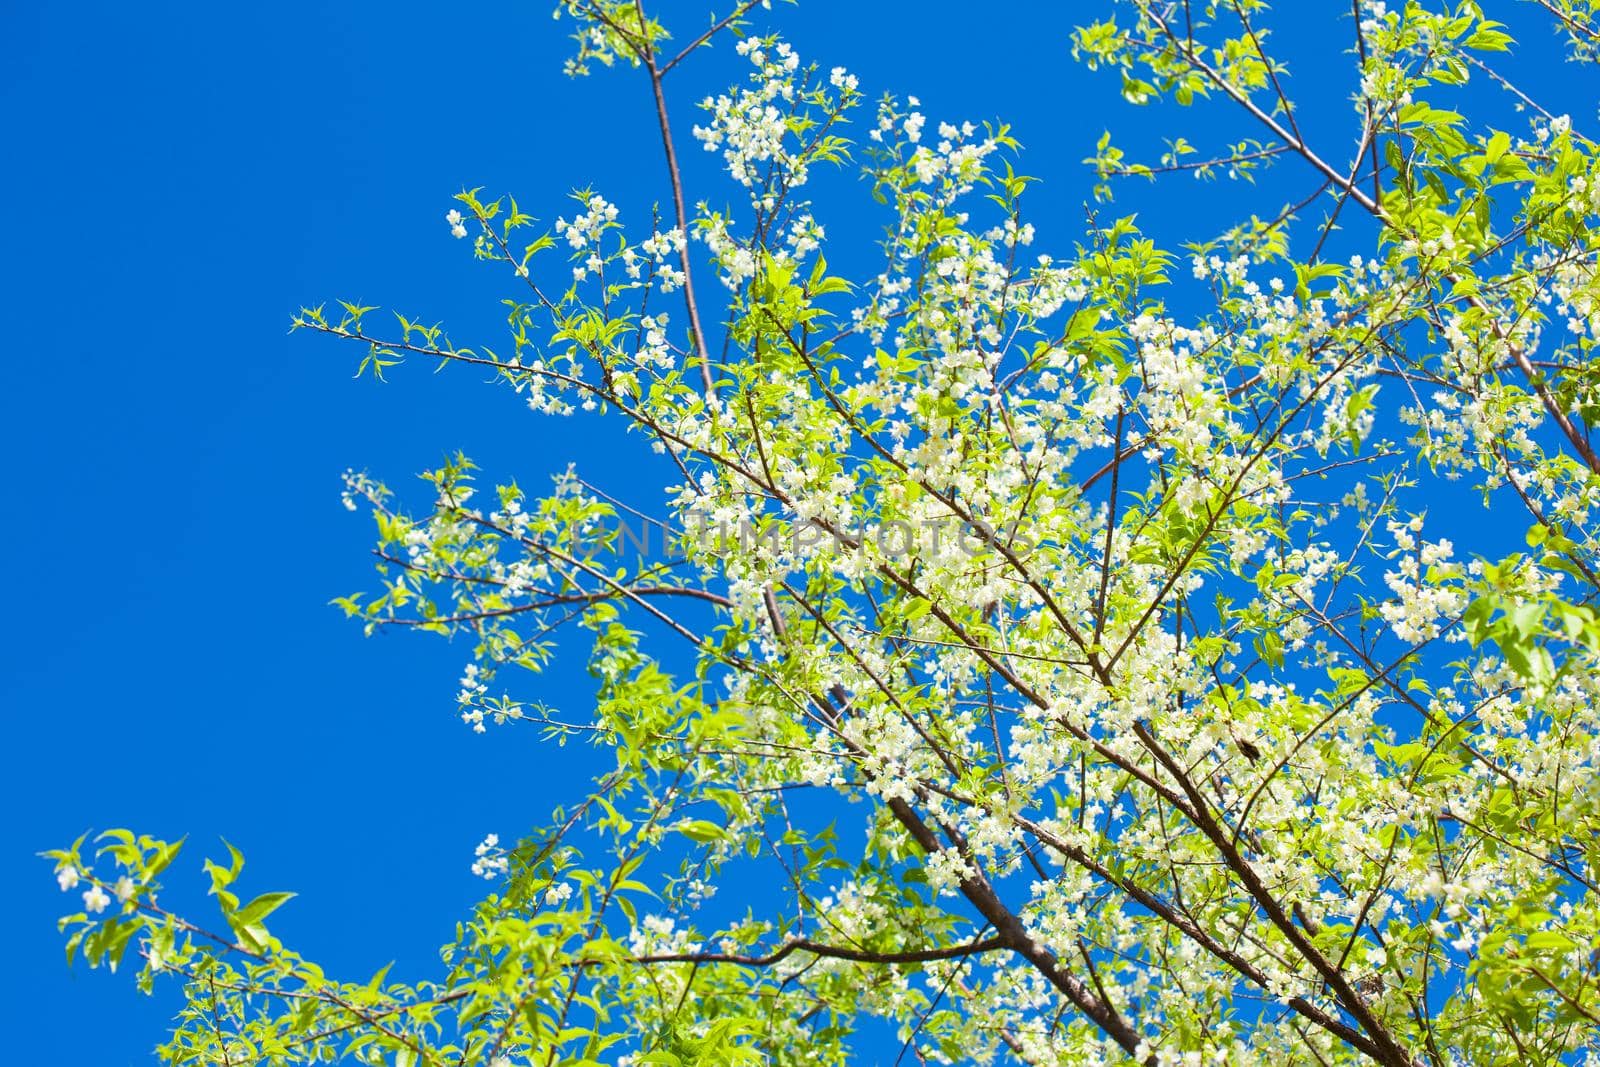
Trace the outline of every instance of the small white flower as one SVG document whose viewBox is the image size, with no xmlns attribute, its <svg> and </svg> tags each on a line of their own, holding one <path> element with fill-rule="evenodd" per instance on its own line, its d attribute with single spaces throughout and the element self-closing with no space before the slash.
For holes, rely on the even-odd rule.
<svg viewBox="0 0 1600 1067">
<path fill-rule="evenodd" d="M 68 865 L 58 870 L 56 876 L 59 887 L 63 891 L 69 891 L 77 885 L 80 877 L 76 868 Z"/>
<path fill-rule="evenodd" d="M 84 906 L 87 911 L 93 913 L 103 912 L 111 902 L 111 897 L 98 885 L 94 885 L 83 893 Z"/>
<path fill-rule="evenodd" d="M 124 875 L 118 879 L 114 887 L 114 893 L 119 903 L 127 903 L 134 895 L 137 888 L 131 877 Z"/>
</svg>

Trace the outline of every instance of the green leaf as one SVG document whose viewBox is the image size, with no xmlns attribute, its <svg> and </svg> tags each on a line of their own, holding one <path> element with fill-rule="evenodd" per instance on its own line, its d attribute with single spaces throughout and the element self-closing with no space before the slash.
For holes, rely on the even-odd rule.
<svg viewBox="0 0 1600 1067">
<path fill-rule="evenodd" d="M 677 824 L 676 829 L 695 842 L 705 843 L 721 840 L 727 836 L 724 828 L 715 823 L 705 820 L 692 820 Z"/>
<path fill-rule="evenodd" d="M 256 925 L 297 894 L 290 892 L 272 892 L 259 895 L 234 913 L 236 921 L 249 925 Z"/>
</svg>

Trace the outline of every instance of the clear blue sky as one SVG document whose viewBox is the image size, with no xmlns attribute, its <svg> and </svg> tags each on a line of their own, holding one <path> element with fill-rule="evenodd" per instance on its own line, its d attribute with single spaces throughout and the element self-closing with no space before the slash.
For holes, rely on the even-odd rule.
<svg viewBox="0 0 1600 1067">
<path fill-rule="evenodd" d="M 65 968 L 52 920 L 69 905 L 34 852 L 113 825 L 192 842 L 166 880 L 178 899 L 200 899 L 199 859 L 224 833 L 248 855 L 245 890 L 296 889 L 273 931 L 345 977 L 364 977 L 393 958 L 397 976 L 425 977 L 452 924 L 484 888 L 468 871 L 473 845 L 489 830 L 511 838 L 582 788 L 588 769 L 524 733 L 471 734 L 453 715 L 454 682 L 468 650 L 404 634 L 367 640 L 326 601 L 369 585 L 370 522 L 339 507 L 339 472 L 366 466 L 396 485 L 455 448 L 531 488 L 568 463 L 652 506 L 659 498 L 631 472 L 636 453 L 598 442 L 592 424 L 543 421 L 469 375 L 401 368 L 387 387 L 351 379 L 354 352 L 285 331 L 296 306 L 343 296 L 448 321 L 457 340 L 497 337 L 503 286 L 450 237 L 441 217 L 463 185 L 510 192 L 542 219 L 566 211 L 565 193 L 591 183 L 638 216 L 664 189 L 644 83 L 619 71 L 574 84 L 560 74 L 568 23 L 551 23 L 548 0 L 477 5 L 468 19 L 439 4 L 287 3 L 262 5 L 7 4 L 0 18 L 0 112 L 5 118 L 3 299 L 8 372 L 0 391 L 0 441 L 10 474 L 0 538 L 11 601 L 1 623 L 0 865 L 10 916 L 0 999 L 14 1062 L 145 1063 L 175 1002 L 138 996 L 125 977 Z M 1104 126 L 1150 145 L 1177 115 L 1122 106 L 1113 81 L 1072 65 L 1066 39 L 1079 4 L 817 0 L 767 16 L 810 59 L 851 68 L 869 92 L 916 93 L 932 120 L 1006 118 L 1024 143 L 1044 249 L 1070 249 L 1091 184 L 1081 162 Z M 1324 100 L 1303 118 L 1342 153 L 1352 139 L 1347 4 L 1307 5 L 1283 36 L 1299 57 L 1294 92 Z M 1242 187 L 1176 182 L 1123 200 L 1169 247 L 1214 233 Z M 1558 44 L 1542 31 L 1526 41 L 1512 67 L 1594 116 L 1592 70 L 1560 65 Z M 849 203 L 822 216 L 836 245 L 876 238 L 865 188 L 844 183 Z M 693 102 L 731 69 L 709 55 L 673 78 L 685 141 Z M 581 708 L 586 691 L 576 671 L 558 671 L 534 697 Z M 1258 134 L 1218 106 L 1193 117 L 1223 141 Z M 1309 183 L 1290 165 L 1259 209 L 1270 213 Z M 690 177 L 714 201 L 731 196 L 695 152 Z M 697 25 L 708 3 L 668 3 Z"/>
</svg>

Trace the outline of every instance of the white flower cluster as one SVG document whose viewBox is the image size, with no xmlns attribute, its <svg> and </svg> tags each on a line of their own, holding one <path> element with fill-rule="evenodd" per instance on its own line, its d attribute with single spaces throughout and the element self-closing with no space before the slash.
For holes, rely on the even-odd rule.
<svg viewBox="0 0 1600 1067">
<path fill-rule="evenodd" d="M 497 834 L 489 833 L 475 849 L 475 858 L 471 866 L 471 871 L 475 876 L 490 880 L 505 875 L 509 869 L 509 856 L 500 846 L 500 840 Z"/>
<path fill-rule="evenodd" d="M 1380 28 L 1386 25 L 1389 13 L 1386 2 L 1382 0 L 1360 0 L 1360 29 L 1365 34 L 1370 34 L 1378 32 Z"/>
<path fill-rule="evenodd" d="M 639 321 L 640 344 L 635 358 L 640 367 L 649 368 L 670 369 L 676 362 L 676 355 L 667 338 L 666 332 L 670 316 L 664 312 L 652 316 L 645 316 Z"/>
<path fill-rule="evenodd" d="M 954 193 L 961 194 L 971 190 L 982 169 L 981 163 L 996 147 L 992 140 L 972 141 L 976 128 L 968 121 L 959 127 L 943 122 L 938 129 L 941 139 L 934 147 L 918 144 L 924 122 L 922 114 L 914 111 L 901 125 L 907 142 L 918 145 L 909 161 L 919 182 L 926 185 L 948 182 Z M 885 118 L 880 117 L 880 129 Z"/>
<path fill-rule="evenodd" d="M 1145 373 L 1137 402 L 1145 412 L 1150 426 L 1146 455 L 1158 456 L 1165 447 L 1186 458 L 1196 457 L 1212 446 L 1214 426 L 1225 419 L 1228 404 L 1225 394 L 1214 387 L 1204 363 L 1194 353 L 1215 341 L 1207 330 L 1193 330 L 1178 326 L 1156 315 L 1145 312 L 1127 326 L 1130 337 L 1139 343 L 1139 357 Z"/>
<path fill-rule="evenodd" d="M 1441 632 L 1440 621 L 1452 617 L 1465 608 L 1468 598 L 1464 589 L 1446 583 L 1462 574 L 1461 566 L 1450 561 L 1454 548 L 1449 540 L 1419 543 L 1417 536 L 1424 523 L 1419 515 L 1406 523 L 1388 522 L 1388 529 L 1401 556 L 1397 569 L 1385 573 L 1385 583 L 1398 598 L 1380 606 L 1380 614 L 1397 637 L 1411 644 L 1435 638 Z"/>
<path fill-rule="evenodd" d="M 709 124 L 694 126 L 692 133 L 708 152 L 721 151 L 727 170 L 736 181 L 752 191 L 761 207 L 771 211 L 775 204 L 777 187 L 785 193 L 806 183 L 808 170 L 807 146 L 785 147 L 792 123 L 802 102 L 821 100 L 829 109 L 851 107 L 859 96 L 858 79 L 841 67 L 832 68 L 827 83 L 838 93 L 835 100 L 823 87 L 809 90 L 799 81 L 800 58 L 789 43 L 770 38 L 749 37 L 740 41 L 736 50 L 754 66 L 749 87 L 702 101 L 701 107 L 711 115 Z"/>
<path fill-rule="evenodd" d="M 617 221 L 618 208 L 599 194 L 591 194 L 585 201 L 587 210 L 569 221 L 559 216 L 554 226 L 557 233 L 563 235 L 572 249 L 582 250 L 595 244 L 608 225 Z"/>
<path fill-rule="evenodd" d="M 1088 296 L 1088 289 L 1084 282 L 1083 272 L 1075 266 L 1056 267 L 1052 256 L 1042 254 L 1037 257 L 1036 264 L 1018 293 L 1018 311 L 1042 320 L 1054 315 L 1068 304 L 1078 304 Z"/>
<path fill-rule="evenodd" d="M 755 188 L 765 164 L 785 157 L 783 142 L 788 132 L 787 109 L 796 97 L 795 74 L 800 58 L 786 42 L 779 42 L 770 56 L 758 38 L 741 39 L 736 49 L 757 68 L 752 77 L 756 87 L 739 90 L 736 94 L 707 98 L 701 105 L 713 115 L 708 126 L 695 125 L 692 132 L 709 153 L 721 149 L 730 176 L 748 188 Z M 805 183 L 804 169 L 791 175 L 792 186 Z"/>
<path fill-rule="evenodd" d="M 458 209 L 451 209 L 446 215 L 446 220 L 450 227 L 452 236 L 460 239 L 469 235 L 464 223 L 464 217 Z"/>
<path fill-rule="evenodd" d="M 82 893 L 83 904 L 87 913 L 96 914 L 104 912 L 110 905 L 114 897 L 118 904 L 127 904 L 135 895 L 137 887 L 131 876 L 123 875 L 114 884 L 112 894 L 108 894 L 101 884 L 94 882 Z M 56 880 L 60 891 L 66 892 L 76 888 L 83 877 L 75 865 L 68 863 L 56 869 Z"/>
<path fill-rule="evenodd" d="M 456 700 L 461 708 L 461 715 L 463 722 L 471 726 L 475 733 L 486 733 L 486 727 L 484 723 L 485 711 L 480 702 L 487 692 L 487 686 L 484 681 L 479 666 L 475 663 L 469 663 L 465 666 Z"/>
<path fill-rule="evenodd" d="M 695 236 L 703 242 L 716 259 L 720 269 L 720 279 L 727 288 L 737 290 L 756 273 L 756 259 L 749 246 L 728 232 L 729 220 L 720 214 L 713 214 L 701 220 Z"/>
<path fill-rule="evenodd" d="M 1571 130 L 1571 120 L 1569 115 L 1560 115 L 1549 118 L 1537 117 L 1532 120 L 1533 129 L 1535 140 L 1542 145 L 1554 139 L 1559 139 L 1569 134 Z"/>
<path fill-rule="evenodd" d="M 689 931 L 678 929 L 674 918 L 653 914 L 648 914 L 641 917 L 639 922 L 628 935 L 628 950 L 635 955 L 643 955 L 651 953 L 683 953 L 699 951 L 701 945 L 693 940 Z"/>
<path fill-rule="evenodd" d="M 687 242 L 682 230 L 675 227 L 663 233 L 657 233 L 640 244 L 639 250 L 653 262 L 653 274 L 660 279 L 660 288 L 663 293 L 673 292 L 684 284 L 685 275 L 682 270 L 674 267 L 669 258 L 681 254 Z M 642 263 L 638 252 L 630 247 L 623 250 L 622 255 L 629 278 L 640 279 L 642 271 Z"/>
<path fill-rule="evenodd" d="M 585 200 L 586 211 L 569 220 L 559 216 L 555 224 L 556 233 L 564 236 L 576 258 L 583 257 L 579 265 L 573 268 L 574 281 L 583 281 L 589 273 L 599 272 L 604 264 L 600 240 L 603 234 L 617 225 L 618 208 L 599 194 L 591 194 Z"/>
<path fill-rule="evenodd" d="M 825 228 L 808 212 L 799 215 L 793 219 L 785 232 L 784 238 L 785 246 L 774 254 L 779 261 L 793 260 L 799 261 L 818 249 L 825 238 Z"/>
<path fill-rule="evenodd" d="M 1215 277 L 1220 281 L 1233 285 L 1245 284 L 1249 261 L 1248 257 L 1242 255 L 1231 257 L 1226 260 L 1216 255 L 1195 254 L 1191 260 L 1192 275 L 1197 279 L 1205 279 Z"/>
<path fill-rule="evenodd" d="M 1408 105 L 1412 100 L 1411 90 L 1414 76 L 1405 63 L 1407 53 L 1415 51 L 1418 43 L 1431 36 L 1431 28 L 1423 21 L 1411 26 L 1406 25 L 1406 11 L 1390 12 L 1385 0 L 1361 0 L 1359 7 L 1359 30 L 1362 35 L 1365 53 L 1360 86 L 1354 98 L 1355 109 L 1365 117 L 1370 111 L 1382 114 Z"/>
<path fill-rule="evenodd" d="M 1600 339 L 1600 250 L 1590 249 L 1581 254 L 1570 251 L 1565 254 L 1541 251 L 1532 258 L 1532 267 L 1549 277 L 1549 285 L 1538 297 L 1541 303 L 1552 307 L 1555 316 L 1565 323 L 1568 333 L 1574 338 Z M 1591 181 L 1580 176 L 1571 179 L 1572 207 L 1582 213 L 1600 213 L 1600 179 Z"/>
<path fill-rule="evenodd" d="M 955 848 L 940 848 L 929 854 L 925 862 L 925 870 L 930 888 L 939 896 L 953 896 L 958 890 L 960 882 L 974 873 L 969 862 Z"/>
</svg>

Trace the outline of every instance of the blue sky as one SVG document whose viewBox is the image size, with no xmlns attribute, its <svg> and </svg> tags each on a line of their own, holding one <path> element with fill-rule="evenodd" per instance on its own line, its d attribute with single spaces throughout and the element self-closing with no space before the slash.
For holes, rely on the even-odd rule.
<svg viewBox="0 0 1600 1067">
<path fill-rule="evenodd" d="M 665 193 L 645 84 L 621 71 L 574 83 L 560 75 L 568 23 L 551 23 L 548 2 L 479 5 L 467 20 L 441 5 L 290 2 L 273 5 L 10 4 L 0 16 L 0 101 L 10 149 L 0 181 L 10 211 L 1 287 L 10 360 L 0 396 L 0 440 L 12 474 L 0 535 L 12 601 L 1 622 L 0 711 L 10 738 L 0 750 L 0 859 L 12 915 L 1 997 L 16 1062 L 70 1058 L 105 1065 L 147 1062 L 174 1001 L 139 997 L 125 978 L 64 968 L 53 920 L 67 905 L 35 852 L 115 824 L 192 843 L 166 881 L 181 898 L 200 900 L 199 860 L 224 834 L 247 854 L 246 892 L 293 888 L 301 897 L 278 913 L 273 931 L 345 977 L 364 977 L 392 959 L 399 974 L 420 978 L 482 884 L 468 873 L 473 845 L 489 830 L 512 837 L 582 788 L 587 768 L 524 734 L 471 735 L 451 711 L 465 648 L 401 634 L 368 640 L 326 602 L 369 585 L 370 524 L 339 507 L 339 472 L 366 466 L 396 486 L 456 448 L 531 488 L 568 463 L 646 506 L 659 499 L 637 473 L 637 446 L 587 424 L 544 421 L 470 375 L 400 368 L 386 387 L 352 379 L 353 352 L 286 331 L 298 305 L 346 297 L 448 322 L 456 339 L 497 338 L 503 287 L 450 238 L 441 217 L 463 185 L 514 193 L 525 208 L 552 220 L 570 189 L 592 184 L 636 216 Z M 770 15 L 808 59 L 852 69 L 868 92 L 916 93 L 932 120 L 1005 118 L 1024 144 L 1044 248 L 1070 249 L 1092 184 L 1082 163 L 1103 127 L 1151 145 L 1180 116 L 1121 105 L 1114 81 L 1071 64 L 1067 36 L 1079 5 L 1032 0 L 1005 5 L 1004 20 L 966 3 L 820 0 Z M 1322 99 L 1302 120 L 1344 152 L 1354 135 L 1343 4 L 1284 26 L 1301 94 Z M 1110 211 L 1132 211 L 1169 246 L 1213 233 L 1237 205 L 1242 187 L 1179 183 L 1138 190 Z M 1592 114 L 1594 90 L 1566 86 L 1557 43 L 1541 30 L 1527 39 L 1512 66 Z M 834 242 L 868 247 L 878 223 L 864 188 L 840 178 L 826 223 Z M 684 142 L 694 100 L 728 79 L 725 52 L 685 67 L 673 88 Z M 581 672 L 562 669 L 523 695 L 581 708 Z M 1182 119 L 1224 142 L 1258 134 L 1220 106 Z M 1310 185 L 1291 165 L 1268 183 L 1264 213 Z M 731 196 L 694 152 L 690 195 Z M 705 4 L 676 3 L 682 20 L 698 26 Z"/>
</svg>

